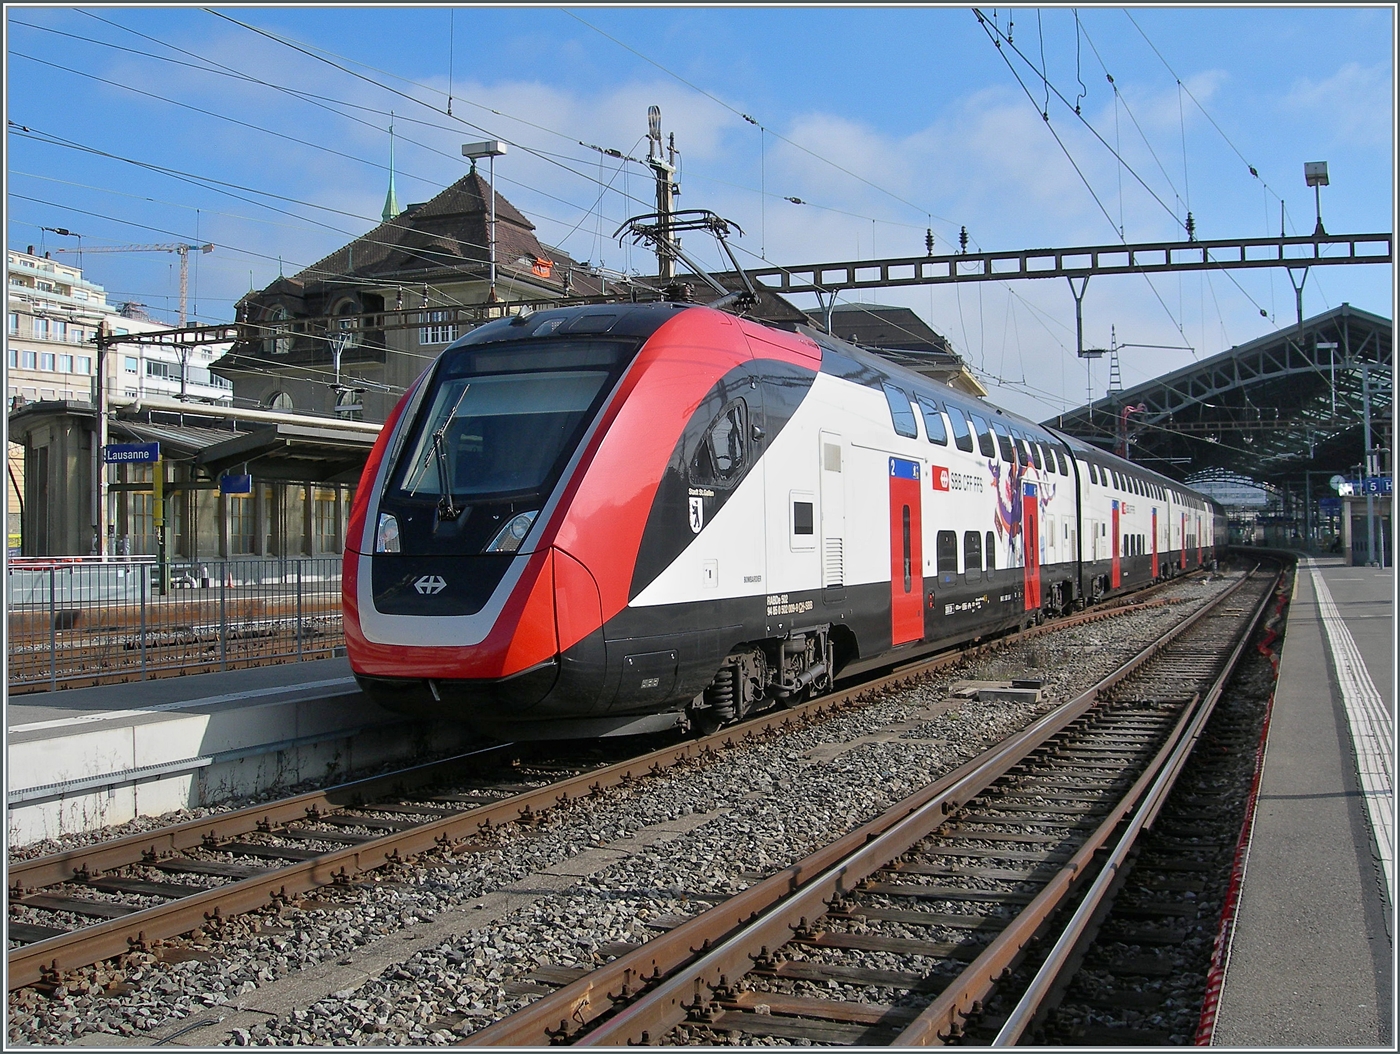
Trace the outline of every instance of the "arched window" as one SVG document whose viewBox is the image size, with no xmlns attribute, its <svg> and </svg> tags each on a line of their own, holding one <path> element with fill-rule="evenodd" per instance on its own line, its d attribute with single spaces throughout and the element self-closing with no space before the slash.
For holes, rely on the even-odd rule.
<svg viewBox="0 0 1400 1054">
<path fill-rule="evenodd" d="M 277 391 L 270 394 L 265 400 L 265 404 L 269 409 L 280 410 L 289 410 L 293 409 L 293 399 L 285 392 L 281 391 Z"/>
</svg>

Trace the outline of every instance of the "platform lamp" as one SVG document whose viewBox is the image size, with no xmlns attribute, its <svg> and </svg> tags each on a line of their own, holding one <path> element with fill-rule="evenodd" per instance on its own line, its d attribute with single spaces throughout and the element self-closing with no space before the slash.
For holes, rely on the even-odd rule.
<svg viewBox="0 0 1400 1054">
<path fill-rule="evenodd" d="M 1315 190 L 1316 223 L 1314 237 L 1320 237 L 1326 234 L 1320 215 L 1320 187 L 1329 185 L 1328 168 L 1326 161 L 1304 163 L 1304 169 L 1306 184 Z"/>
<path fill-rule="evenodd" d="M 496 195 L 494 181 L 494 157 L 507 154 L 508 150 L 506 143 L 497 140 L 462 144 L 462 155 L 471 159 L 474 172 L 477 160 L 484 157 L 488 159 L 489 173 L 489 181 L 491 185 L 491 197 L 488 236 L 489 274 L 488 303 L 497 302 L 496 285 Z"/>
</svg>

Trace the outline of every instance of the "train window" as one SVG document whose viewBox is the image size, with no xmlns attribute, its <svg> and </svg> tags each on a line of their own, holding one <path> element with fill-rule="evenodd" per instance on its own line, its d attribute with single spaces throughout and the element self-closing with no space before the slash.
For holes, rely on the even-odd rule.
<svg viewBox="0 0 1400 1054">
<path fill-rule="evenodd" d="M 1066 455 L 1057 448 L 1051 447 L 1054 453 L 1056 458 L 1060 474 L 1068 477 L 1070 473 Z"/>
<path fill-rule="evenodd" d="M 903 579 L 903 591 L 907 594 L 912 591 L 912 546 L 910 505 L 902 505 L 902 557 Z"/>
<path fill-rule="evenodd" d="M 966 572 L 980 571 L 982 564 L 982 543 L 981 534 L 976 531 L 969 531 L 964 533 L 964 566 Z"/>
<path fill-rule="evenodd" d="M 997 453 L 990 427 L 984 419 L 975 413 L 971 416 L 977 435 L 980 451 L 986 457 L 995 458 Z M 1011 460 L 1008 456 L 1006 460 Z"/>
<path fill-rule="evenodd" d="M 935 403 L 923 396 L 918 396 L 917 400 L 923 417 L 926 435 L 929 441 L 941 445 L 947 445 L 947 434 L 942 417 Z"/>
<path fill-rule="evenodd" d="M 793 534 L 812 536 L 814 529 L 814 503 L 809 501 L 793 501 Z"/>
<path fill-rule="evenodd" d="M 398 497 L 441 497 L 447 488 L 455 497 L 528 492 L 543 487 L 559 463 L 570 454 L 611 374 L 605 369 L 574 369 L 487 375 L 449 377 L 436 385 L 421 411 L 414 444 L 399 461 Z"/>
<path fill-rule="evenodd" d="M 912 438 L 917 437 L 917 428 L 913 411 L 908 395 L 900 388 L 884 383 L 883 389 L 891 414 L 894 430 L 899 435 Z"/>
<path fill-rule="evenodd" d="M 989 531 L 985 533 L 985 561 L 986 569 L 989 573 L 995 571 L 996 567 L 995 550 L 995 536 L 993 532 Z"/>
<path fill-rule="evenodd" d="M 957 407 L 950 404 L 945 404 L 952 429 L 956 446 L 963 451 L 970 452 L 974 450 L 973 442 L 967 421 L 962 411 Z"/>
<path fill-rule="evenodd" d="M 1123 490 L 1122 477 L 1120 473 L 1116 470 L 1111 470 L 1112 474 L 1113 482 L 1115 489 Z"/>
<path fill-rule="evenodd" d="M 1037 470 L 1043 471 L 1045 466 L 1042 458 L 1042 454 L 1040 446 L 1037 442 L 1029 441 L 1028 446 Z M 1051 468 L 1053 471 L 1053 464 Z"/>
<path fill-rule="evenodd" d="M 1089 474 L 1092 482 L 1097 485 L 1099 481 L 1097 466 L 1090 462 L 1089 467 Z"/>
<path fill-rule="evenodd" d="M 1013 464 L 1017 461 L 1016 454 L 1009 433 L 1005 427 L 999 424 L 992 425 L 1000 448 L 1001 459 L 1006 463 Z"/>
<path fill-rule="evenodd" d="M 937 567 L 941 583 L 946 584 L 951 583 L 958 570 L 957 536 L 955 531 L 942 530 L 937 533 L 936 541 L 937 553 Z"/>
<path fill-rule="evenodd" d="M 726 485 L 733 482 L 742 474 L 746 459 L 747 409 L 744 399 L 737 399 L 724 408 L 707 430 L 691 462 L 691 478 L 694 483 Z"/>
<path fill-rule="evenodd" d="M 1019 433 L 1011 432 L 1013 443 L 1021 465 L 1028 468 L 1032 463 L 1032 459 L 1025 439 Z"/>
</svg>

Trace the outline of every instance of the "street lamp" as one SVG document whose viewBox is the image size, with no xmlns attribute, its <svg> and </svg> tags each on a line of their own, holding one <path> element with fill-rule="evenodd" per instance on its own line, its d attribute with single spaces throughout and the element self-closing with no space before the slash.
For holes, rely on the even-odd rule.
<svg viewBox="0 0 1400 1054">
<path fill-rule="evenodd" d="M 1319 237 L 1326 234 L 1320 217 L 1320 187 L 1329 185 L 1327 161 L 1305 163 L 1304 167 L 1306 184 L 1315 189 L 1316 223 L 1314 237 Z"/>
<path fill-rule="evenodd" d="M 477 160 L 484 157 L 488 159 L 491 199 L 488 237 L 489 253 L 489 279 L 488 302 L 497 301 L 496 288 L 496 196 L 494 182 L 494 157 L 507 154 L 508 150 L 506 143 L 496 140 L 463 144 L 462 151 L 463 156 L 471 159 L 473 172 Z"/>
</svg>

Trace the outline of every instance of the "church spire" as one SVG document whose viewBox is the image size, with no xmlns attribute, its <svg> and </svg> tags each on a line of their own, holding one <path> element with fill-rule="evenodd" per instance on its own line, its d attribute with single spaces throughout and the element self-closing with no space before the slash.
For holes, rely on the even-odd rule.
<svg viewBox="0 0 1400 1054">
<path fill-rule="evenodd" d="M 394 147 L 393 124 L 393 114 L 391 111 L 391 123 L 389 127 L 390 143 L 389 183 L 388 190 L 382 214 L 382 222 L 387 222 L 399 215 L 402 211 L 397 201 L 395 190 L 394 171 Z"/>
</svg>

